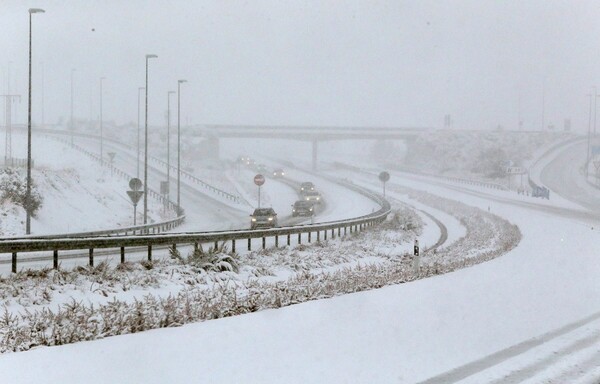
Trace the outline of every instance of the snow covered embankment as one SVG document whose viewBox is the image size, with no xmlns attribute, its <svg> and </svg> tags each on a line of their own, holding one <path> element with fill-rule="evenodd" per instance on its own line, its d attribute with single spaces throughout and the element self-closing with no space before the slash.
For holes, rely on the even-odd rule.
<svg viewBox="0 0 600 384">
<path fill-rule="evenodd" d="M 274 308 L 397 284 L 448 272 L 499 256 L 516 245 L 521 237 L 517 227 L 498 217 L 460 203 L 421 194 L 421 198 L 430 198 L 444 210 L 457 215 L 467 228 L 467 236 L 441 251 L 424 255 L 422 270 L 415 275 L 409 255 L 390 252 L 389 242 L 396 244 L 412 241 L 421 230 L 422 222 L 411 212 L 406 210 L 389 218 L 387 222 L 375 229 L 328 241 L 289 248 L 273 249 L 235 256 L 226 255 L 223 249 L 155 263 L 127 264 L 111 270 L 107 265 L 89 270 L 81 268 L 74 272 L 58 271 L 43 271 L 36 276 L 17 275 L 1 281 L 0 292 L 4 293 L 5 314 L 0 318 L 0 352 L 21 351 L 42 345 L 57 345 L 118 335 L 247 313 L 270 308 Z M 468 257 L 463 246 L 472 246 Z M 493 232 L 493 240 L 486 239 Z"/>
</svg>

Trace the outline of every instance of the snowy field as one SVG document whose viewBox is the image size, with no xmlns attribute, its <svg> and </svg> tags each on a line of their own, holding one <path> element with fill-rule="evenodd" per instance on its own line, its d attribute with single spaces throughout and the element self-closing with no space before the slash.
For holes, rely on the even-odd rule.
<svg viewBox="0 0 600 384">
<path fill-rule="evenodd" d="M 183 382 L 398 382 L 403 383 L 430 382 L 541 382 L 592 382 L 598 354 L 593 345 L 600 326 L 593 316 L 600 305 L 600 292 L 595 277 L 600 271 L 595 255 L 600 251 L 597 241 L 599 220 L 574 205 L 550 202 L 525 204 L 520 196 L 504 196 L 503 192 L 454 186 L 446 187 L 437 181 L 393 172 L 388 188 L 390 197 L 442 220 L 448 231 L 447 247 L 459 243 L 467 233 L 460 219 L 440 210 L 444 207 L 420 191 L 447 198 L 503 218 L 518 226 L 522 235 L 519 245 L 499 258 L 442 275 L 357 293 L 174 328 L 156 330 L 57 347 L 36 348 L 31 351 L 2 355 L 0 368 L 9 382 L 25 383 L 38 382 L 41 376 L 48 382 Z M 439 229 L 421 212 L 425 231 L 420 235 L 432 242 L 440 234 Z M 380 183 L 355 174 L 356 182 L 378 191 Z M 408 252 L 411 242 L 407 241 L 396 252 Z M 28 369 L 14 370 L 9 367 L 26 365 Z M 565 325 L 580 321 L 576 325 L 560 331 Z M 230 361 L 235 361 L 235 369 L 230 369 Z M 163 286 L 163 294 L 172 290 Z M 124 358 L 136 354 L 136 360 Z M 94 297 L 84 293 L 85 300 Z"/>
</svg>

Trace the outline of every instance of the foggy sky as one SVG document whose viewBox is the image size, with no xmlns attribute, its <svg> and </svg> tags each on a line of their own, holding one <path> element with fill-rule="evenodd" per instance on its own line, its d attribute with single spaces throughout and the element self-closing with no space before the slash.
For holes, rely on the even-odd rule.
<svg viewBox="0 0 600 384">
<path fill-rule="evenodd" d="M 182 87 L 182 118 L 196 124 L 261 124 L 383 126 L 442 126 L 444 114 L 451 113 L 457 129 L 491 129 L 500 124 L 507 129 L 517 128 L 519 101 L 525 130 L 540 130 L 542 117 L 542 93 L 545 88 L 545 121 L 562 129 L 564 117 L 571 117 L 575 131 L 588 130 L 588 94 L 593 85 L 600 85 L 600 4 L 595 1 L 463 1 L 171 1 L 40 1 L 0 0 L 0 89 L 4 94 L 10 60 L 11 90 L 24 96 L 17 112 L 17 122 L 26 122 L 27 99 L 28 7 L 42 7 L 47 13 L 33 15 L 33 122 L 41 122 L 41 70 L 44 66 L 45 122 L 52 123 L 70 114 L 70 69 L 75 68 L 75 117 L 98 118 L 99 78 L 104 76 L 104 119 L 121 123 L 137 121 L 137 88 L 144 85 L 145 54 L 154 53 L 160 57 L 150 61 L 149 123 L 163 124 L 168 91 L 177 89 L 177 78 L 190 81 Z M 0 124 L 4 125 L 4 108 L 2 103 Z"/>
</svg>

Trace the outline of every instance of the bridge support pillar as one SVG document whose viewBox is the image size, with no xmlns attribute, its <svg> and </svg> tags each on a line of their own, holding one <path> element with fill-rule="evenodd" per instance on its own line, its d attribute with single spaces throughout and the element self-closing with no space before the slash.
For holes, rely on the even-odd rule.
<svg viewBox="0 0 600 384">
<path fill-rule="evenodd" d="M 313 171 L 317 171 L 317 158 L 318 146 L 318 142 L 315 138 L 312 142 L 312 169 Z"/>
</svg>

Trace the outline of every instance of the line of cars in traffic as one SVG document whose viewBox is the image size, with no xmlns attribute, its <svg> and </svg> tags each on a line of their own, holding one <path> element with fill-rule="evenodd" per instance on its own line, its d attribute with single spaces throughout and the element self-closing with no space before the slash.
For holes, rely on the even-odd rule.
<svg viewBox="0 0 600 384">
<path fill-rule="evenodd" d="M 303 182 L 300 186 L 299 191 L 301 198 L 292 205 L 292 216 L 295 217 L 301 216 L 306 217 L 310 217 L 314 216 L 317 204 L 321 204 L 322 200 L 322 196 L 316 189 L 312 182 Z M 256 208 L 251 216 L 251 229 L 268 228 L 278 227 L 277 213 L 270 207 L 268 208 Z"/>
<path fill-rule="evenodd" d="M 301 216 L 306 217 L 313 217 L 316 209 L 315 204 L 322 204 L 322 197 L 312 182 L 307 181 L 300 184 L 299 191 L 300 199 L 295 202 L 292 206 L 292 216 L 295 217 Z M 251 220 L 251 229 L 268 228 L 278 227 L 277 213 L 270 207 L 265 208 L 256 208 L 250 216 Z M 238 164 L 248 167 L 261 174 L 268 174 L 265 164 L 260 164 L 248 156 L 240 156 L 237 160 Z M 277 168 L 272 171 L 271 176 L 275 179 L 280 179 L 285 178 L 286 174 L 282 168 Z"/>
<path fill-rule="evenodd" d="M 300 191 L 301 199 L 292 204 L 292 216 L 295 217 L 301 216 L 308 217 L 312 217 L 315 213 L 316 208 L 315 205 L 320 204 L 322 200 L 319 192 L 315 190 L 314 186 L 311 182 L 306 182 L 301 185 Z M 250 216 L 251 220 L 251 229 L 268 228 L 273 228 L 278 226 L 277 214 L 272 207 L 266 208 L 256 208 Z"/>
</svg>

